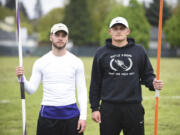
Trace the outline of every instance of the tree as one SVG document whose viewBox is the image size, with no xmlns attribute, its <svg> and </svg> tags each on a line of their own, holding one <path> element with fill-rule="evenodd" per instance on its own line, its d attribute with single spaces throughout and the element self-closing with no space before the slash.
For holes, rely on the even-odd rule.
<svg viewBox="0 0 180 135">
<path fill-rule="evenodd" d="M 124 5 L 118 5 L 115 7 L 113 9 L 107 16 L 104 26 L 100 34 L 101 40 L 101 45 L 104 45 L 104 42 L 106 38 L 110 38 L 110 36 L 108 33 L 108 28 L 109 24 L 112 19 L 113 18 L 119 16 L 125 17 L 127 20 L 128 21 L 131 32 L 132 33 L 128 36 L 135 38 L 136 42 L 142 45 L 146 48 L 148 48 L 148 44 L 150 37 L 150 26 L 145 16 L 145 12 L 143 6 L 136 1 L 138 0 L 130 0 L 129 6 L 127 7 L 122 6 Z"/>
<path fill-rule="evenodd" d="M 13 11 L 8 8 L 4 7 L 0 7 L 0 14 L 1 12 L 0 16 L 0 20 L 2 20 L 7 16 L 14 16 L 14 18 L 16 14 L 15 11 Z"/>
<path fill-rule="evenodd" d="M 0 14 L 0 20 L 2 20 L 6 17 L 9 16 L 13 16 L 15 19 L 16 15 L 16 11 L 14 10 L 12 10 L 8 8 L 4 7 L 0 7 L 0 13 L 4 13 L 2 14 Z M 32 34 L 33 33 L 33 29 L 31 24 L 28 19 L 24 16 L 22 12 L 20 12 L 20 19 L 21 23 L 20 21 L 22 27 L 26 27 L 28 31 L 29 34 Z M 14 30 L 16 30 L 16 26 L 14 24 Z"/>
<path fill-rule="evenodd" d="M 41 0 L 37 0 L 37 1 L 35 5 L 35 9 L 34 7 L 35 11 L 35 19 L 38 19 L 42 17 L 42 7 Z"/>
<path fill-rule="evenodd" d="M 25 7 L 24 6 L 24 5 L 21 1 L 20 4 L 20 13 L 21 11 L 23 15 L 27 18 L 28 18 L 28 15 Z"/>
<path fill-rule="evenodd" d="M 146 8 L 146 16 L 149 22 L 152 26 L 154 26 L 158 27 L 159 21 L 159 12 L 160 4 L 160 0 L 153 0 L 152 4 L 151 2 L 149 8 Z M 169 6 L 167 4 L 165 0 L 164 0 L 163 5 L 163 25 L 164 25 L 166 20 L 171 16 L 171 10 Z"/>
<path fill-rule="evenodd" d="M 166 40 L 170 43 L 171 47 L 180 47 L 180 33 L 179 35 L 180 31 L 180 20 L 179 22 L 180 18 L 180 5 L 179 3 L 177 7 L 174 12 L 174 13 L 170 19 L 166 21 L 164 29 L 165 34 L 166 38 Z"/>
<path fill-rule="evenodd" d="M 49 36 L 50 28 L 51 28 L 53 24 L 62 22 L 62 21 L 64 17 L 64 9 L 62 8 L 56 8 L 52 10 L 47 14 L 41 18 L 38 22 L 38 24 L 36 28 L 37 28 L 37 32 L 39 33 L 39 37 L 38 39 L 40 43 L 43 42 L 41 43 L 45 42 L 49 42 Z"/>
<path fill-rule="evenodd" d="M 16 8 L 16 3 L 15 2 L 17 1 L 13 0 L 6 0 L 5 7 L 11 9 L 11 10 L 15 10 Z M 26 8 L 24 6 L 23 2 L 19 2 L 20 12 L 22 12 L 24 16 L 28 18 L 28 13 L 27 15 Z"/>
<path fill-rule="evenodd" d="M 70 0 L 69 4 L 66 6 L 65 10 L 65 14 L 64 23 L 68 26 L 70 33 L 70 38 L 76 46 L 77 45 L 88 45 L 92 43 L 92 27 L 91 23 L 90 14 L 88 9 L 87 0 Z"/>
<path fill-rule="evenodd" d="M 15 0 L 6 0 L 6 2 L 5 7 L 9 8 L 13 10 L 15 9 L 15 4 L 16 6 Z"/>
<path fill-rule="evenodd" d="M 102 28 L 103 25 L 102 25 L 105 20 L 105 19 L 107 15 L 115 4 L 116 3 L 115 0 L 88 0 L 88 6 L 89 8 L 91 21 L 93 29 L 92 31 L 93 35 L 92 33 L 92 39 L 93 43 L 98 44 L 99 46 L 100 38 L 100 32 Z"/>
</svg>

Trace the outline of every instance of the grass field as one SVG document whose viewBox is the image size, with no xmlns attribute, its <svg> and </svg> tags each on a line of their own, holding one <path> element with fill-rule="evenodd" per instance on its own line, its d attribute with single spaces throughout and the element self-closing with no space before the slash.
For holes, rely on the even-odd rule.
<svg viewBox="0 0 180 135">
<path fill-rule="evenodd" d="M 15 68 L 18 64 L 18 57 L 0 57 L 0 135 L 18 135 L 22 134 L 21 107 L 19 84 L 17 82 L 15 75 Z M 180 135 L 180 59 L 173 59 L 163 58 L 161 61 L 161 78 L 164 82 L 164 86 L 163 90 L 160 94 L 159 107 L 159 120 L 158 135 Z M 40 105 L 42 97 L 42 86 L 40 86 L 38 91 L 35 94 L 31 95 L 26 94 L 26 103 L 27 131 L 27 135 L 36 135 L 36 129 L 38 114 L 40 109 Z M 143 99 L 144 97 L 143 104 L 146 112 L 145 115 L 145 131 L 146 135 L 154 135 L 154 109 L 155 103 L 154 96 L 154 92 L 150 92 L 147 88 L 143 87 Z M 87 127 L 84 135 L 99 135 L 99 125 L 95 123 L 91 120 L 91 111 L 88 103 L 88 108 Z M 92 58 L 80 58 L 83 60 L 85 67 L 86 80 L 87 84 L 87 88 L 89 89 L 90 75 L 91 74 Z M 38 58 L 36 57 L 24 57 L 25 76 L 29 79 L 31 72 L 33 62 Z M 156 59 L 152 58 L 151 61 L 154 67 L 156 67 Z"/>
</svg>

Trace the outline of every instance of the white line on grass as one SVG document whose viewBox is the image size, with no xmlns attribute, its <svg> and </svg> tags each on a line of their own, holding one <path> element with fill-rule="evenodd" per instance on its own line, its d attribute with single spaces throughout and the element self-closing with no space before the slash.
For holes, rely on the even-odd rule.
<svg viewBox="0 0 180 135">
<path fill-rule="evenodd" d="M 180 96 L 160 96 L 161 99 L 180 99 Z M 153 96 L 143 96 L 143 99 L 146 100 L 150 100 L 156 98 Z M 0 100 L 0 104 L 5 104 L 10 103 L 10 100 Z"/>
<path fill-rule="evenodd" d="M 160 96 L 161 99 L 180 99 L 180 96 Z M 152 96 L 144 96 L 143 99 L 146 100 L 154 99 L 156 97 Z"/>
<path fill-rule="evenodd" d="M 0 100 L 0 104 L 6 104 L 10 102 L 9 100 Z"/>
</svg>

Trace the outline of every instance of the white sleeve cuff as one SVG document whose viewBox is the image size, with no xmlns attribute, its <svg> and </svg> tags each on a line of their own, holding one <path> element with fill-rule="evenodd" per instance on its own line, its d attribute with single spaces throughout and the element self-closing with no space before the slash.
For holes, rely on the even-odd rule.
<svg viewBox="0 0 180 135">
<path fill-rule="evenodd" d="M 86 115 L 80 115 L 80 118 L 78 119 L 82 120 L 86 120 Z"/>
</svg>

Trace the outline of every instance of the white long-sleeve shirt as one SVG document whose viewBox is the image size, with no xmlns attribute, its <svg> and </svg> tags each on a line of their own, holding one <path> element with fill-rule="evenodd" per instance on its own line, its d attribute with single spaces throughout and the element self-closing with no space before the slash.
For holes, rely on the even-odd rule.
<svg viewBox="0 0 180 135">
<path fill-rule="evenodd" d="M 86 87 L 84 71 L 84 67 L 82 61 L 77 57 L 71 53 L 67 51 L 65 55 L 63 56 L 55 56 L 51 51 L 48 53 L 40 58 L 34 63 L 32 72 L 32 76 L 31 76 L 29 81 L 28 82 L 25 78 L 24 82 L 25 86 L 25 90 L 30 94 L 32 94 L 37 90 L 40 83 L 42 80 L 43 88 L 43 96 L 42 103 L 40 104 L 47 106 L 64 106 L 76 103 L 75 90 L 76 88 L 77 90 L 77 94 L 80 110 L 80 119 L 85 120 L 87 115 L 87 91 Z"/>
</svg>

